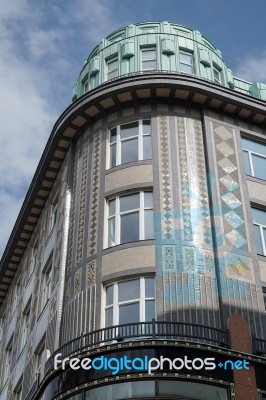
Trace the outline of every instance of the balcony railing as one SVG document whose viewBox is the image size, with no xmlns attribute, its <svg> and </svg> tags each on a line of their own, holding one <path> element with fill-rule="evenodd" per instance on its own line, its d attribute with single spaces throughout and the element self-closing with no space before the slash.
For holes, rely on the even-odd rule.
<svg viewBox="0 0 266 400">
<path fill-rule="evenodd" d="M 215 328 L 187 323 L 158 321 L 153 320 L 149 322 L 142 322 L 112 326 L 91 332 L 74 339 L 61 347 L 50 357 L 45 366 L 45 374 L 53 368 L 54 358 L 57 354 L 61 353 L 63 358 L 68 356 L 76 352 L 80 352 L 85 349 L 94 347 L 93 346 L 105 343 L 126 341 L 132 338 L 135 340 L 143 338 L 179 340 L 184 340 L 208 344 L 225 347 L 229 347 L 229 340 L 228 333 L 224 331 Z"/>
</svg>

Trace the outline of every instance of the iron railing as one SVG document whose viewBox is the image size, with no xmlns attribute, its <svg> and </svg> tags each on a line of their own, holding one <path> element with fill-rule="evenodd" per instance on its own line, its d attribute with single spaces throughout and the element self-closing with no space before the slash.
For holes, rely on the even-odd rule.
<svg viewBox="0 0 266 400">
<path fill-rule="evenodd" d="M 183 340 L 191 341 L 225 347 L 229 347 L 229 337 L 227 332 L 216 328 L 188 323 L 157 321 L 153 320 L 149 322 L 141 322 L 112 326 L 94 331 L 81 336 L 70 341 L 58 349 L 56 351 L 47 361 L 45 367 L 45 374 L 53 368 L 54 358 L 57 354 L 61 353 L 61 358 L 66 357 L 76 352 L 81 352 L 88 348 L 93 348 L 95 345 L 126 341 L 132 338 L 136 340 L 144 338 Z"/>
</svg>

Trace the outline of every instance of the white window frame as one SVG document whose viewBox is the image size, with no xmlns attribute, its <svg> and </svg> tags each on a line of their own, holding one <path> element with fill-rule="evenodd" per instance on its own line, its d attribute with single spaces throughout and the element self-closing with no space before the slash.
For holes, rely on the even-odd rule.
<svg viewBox="0 0 266 400">
<path fill-rule="evenodd" d="M 214 82 L 220 84 L 221 84 L 221 70 L 220 70 L 216 67 L 213 65 L 213 72 Z M 219 75 L 218 76 L 218 79 L 217 76 L 215 74 Z"/>
<path fill-rule="evenodd" d="M 180 72 L 185 74 L 189 74 L 193 75 L 194 73 L 194 66 L 193 53 L 186 51 L 179 51 L 179 62 Z M 191 58 L 191 63 L 188 63 L 181 61 L 181 54 L 192 57 Z M 191 72 L 183 71 L 181 65 L 185 65 L 191 67 Z"/>
<path fill-rule="evenodd" d="M 145 238 L 145 210 L 152 210 L 154 213 L 154 203 L 152 207 L 144 207 L 144 193 L 147 192 L 153 195 L 153 191 L 149 190 L 142 190 L 144 191 L 139 191 L 125 194 L 121 194 L 115 197 L 113 197 L 107 200 L 107 247 L 112 247 L 120 244 L 131 243 L 129 242 L 121 242 L 121 216 L 128 215 L 133 213 L 138 212 L 139 226 L 139 236 L 138 240 L 150 240 Z M 129 195 L 133 195 L 135 194 L 140 194 L 140 199 L 139 208 L 131 209 L 120 213 L 120 198 Z M 115 243 L 109 246 L 109 222 L 113 217 L 115 220 Z M 109 204 L 111 200 L 115 200 L 115 214 L 109 215 Z M 151 240 L 155 238 L 153 234 L 153 238 L 150 238 Z M 154 225 L 153 230 L 154 232 Z"/>
<path fill-rule="evenodd" d="M 30 332 L 30 315 L 31 303 L 31 299 L 26 306 L 23 312 L 22 317 L 22 325 L 21 334 L 20 351 L 22 351 L 27 341 L 29 332 Z"/>
<path fill-rule="evenodd" d="M 156 313 L 156 303 L 155 292 L 156 294 L 155 285 L 155 276 L 143 276 L 143 277 L 128 279 L 117 281 L 109 285 L 106 285 L 104 289 L 105 293 L 104 321 L 104 325 L 106 328 L 106 310 L 113 308 L 113 321 L 112 326 L 119 325 L 119 307 L 125 305 L 139 303 L 139 314 L 140 320 L 135 322 L 146 322 L 145 307 L 146 301 L 155 301 L 155 315 Z M 134 280 L 140 280 L 140 296 L 141 297 L 119 302 L 118 298 L 118 288 L 120 283 L 133 281 Z M 148 279 L 151 278 L 154 280 L 154 297 L 146 297 L 145 290 L 145 279 Z M 108 287 L 113 286 L 113 303 L 109 305 L 106 305 L 106 292 Z M 156 319 L 156 314 L 155 317 Z"/>
<path fill-rule="evenodd" d="M 84 94 L 88 91 L 89 87 L 89 83 L 88 78 L 84 81 L 83 88 L 83 94 Z"/>
<path fill-rule="evenodd" d="M 18 305 L 19 291 L 19 285 L 17 284 L 14 285 L 13 294 L 13 300 L 11 310 L 11 317 L 12 317 Z"/>
<path fill-rule="evenodd" d="M 34 245 L 31 249 L 30 260 L 29 266 L 29 270 L 28 279 L 30 278 L 32 274 L 36 267 L 37 263 L 38 244 L 38 243 L 37 239 Z"/>
<path fill-rule="evenodd" d="M 107 71 L 107 81 L 117 78 L 119 75 L 119 69 L 118 56 L 113 58 L 112 58 L 106 61 Z M 117 66 L 114 68 L 110 69 L 110 65 L 115 62 L 117 62 Z M 115 75 L 110 78 L 109 76 L 113 74 L 116 70 L 117 71 Z"/>
<path fill-rule="evenodd" d="M 15 389 L 13 393 L 14 393 L 14 400 L 22 400 L 22 383 L 20 383 L 18 387 Z"/>
<path fill-rule="evenodd" d="M 2 368 L 3 373 L 2 384 L 4 385 L 7 380 L 9 377 L 11 371 L 12 363 L 12 356 L 13 338 L 13 334 L 12 336 L 7 346 L 6 346 L 4 358 L 3 369 Z"/>
<path fill-rule="evenodd" d="M 252 178 L 253 177 L 263 180 L 263 179 L 256 176 L 254 170 L 252 155 L 254 155 L 265 159 L 265 168 L 266 166 L 266 155 L 261 153 L 256 152 L 252 150 L 247 149 L 244 144 L 242 147 L 242 151 L 248 153 L 249 165 Z M 266 148 L 266 144 L 265 144 L 262 142 L 248 138 L 244 136 L 241 137 L 244 139 L 250 141 L 256 142 L 260 144 L 265 145 L 265 150 Z M 246 174 L 249 176 L 251 175 Z M 241 143 L 245 144 L 243 142 Z"/>
<path fill-rule="evenodd" d="M 34 364 L 34 368 L 33 370 L 35 374 L 35 380 L 37 377 L 38 373 L 42 372 L 41 371 L 42 363 L 42 357 L 43 353 L 45 350 L 45 335 L 40 341 L 34 352 L 34 359 L 35 357 Z"/>
<path fill-rule="evenodd" d="M 152 71 L 157 69 L 157 58 L 156 47 L 148 47 L 146 48 L 141 48 L 141 71 Z M 154 53 L 154 57 L 143 60 L 143 53 L 148 51 L 153 51 Z M 144 68 L 143 62 L 144 64 L 148 61 L 155 61 L 155 67 L 153 68 Z"/>
<path fill-rule="evenodd" d="M 122 157 L 122 148 L 121 144 L 124 142 L 134 139 L 134 138 L 138 140 L 138 158 L 134 161 L 139 161 L 144 160 L 144 142 L 143 138 L 148 137 L 152 138 L 151 127 L 149 134 L 144 133 L 143 127 L 147 121 L 150 122 L 150 128 L 151 126 L 151 120 L 147 119 L 142 119 L 144 120 L 133 121 L 123 124 L 114 127 L 109 130 L 109 147 L 107 164 L 107 168 L 109 169 L 119 165 L 122 165 L 121 161 Z M 128 137 L 130 138 L 121 139 L 121 127 L 128 125 L 135 122 L 138 123 L 138 133 L 133 136 Z M 111 165 L 112 160 L 111 157 L 111 149 L 116 145 L 116 162 L 114 166 Z M 111 143 L 111 134 L 114 129 L 116 129 L 116 140 Z M 152 141 L 150 144 L 152 151 Z"/>
<path fill-rule="evenodd" d="M 58 201 L 56 200 L 52 203 L 51 208 L 50 214 L 49 227 L 49 234 L 51 233 L 56 226 L 58 221 Z"/>
<path fill-rule="evenodd" d="M 260 255 L 266 256 L 266 242 L 264 238 L 263 229 L 266 229 L 266 225 L 262 224 L 260 224 L 257 222 L 253 221 L 253 226 L 258 226 L 259 228 L 260 236 L 262 247 L 263 254 L 259 253 L 256 253 Z M 266 214 L 266 210 L 264 210 L 260 208 L 256 207 L 252 207 L 253 209 L 257 209 L 261 211 L 265 212 L 265 216 Z M 256 246 L 256 241 L 255 244 L 255 248 L 257 251 Z"/>
<path fill-rule="evenodd" d="M 45 307 L 49 300 L 51 296 L 52 290 L 52 281 L 53 265 L 51 260 L 43 272 L 42 287 L 42 294 L 41 311 Z"/>
<path fill-rule="evenodd" d="M 97 83 L 97 73 L 93 73 L 95 74 L 91 74 L 90 77 L 89 84 L 90 90 L 92 90 L 97 86 L 96 81 Z"/>
</svg>

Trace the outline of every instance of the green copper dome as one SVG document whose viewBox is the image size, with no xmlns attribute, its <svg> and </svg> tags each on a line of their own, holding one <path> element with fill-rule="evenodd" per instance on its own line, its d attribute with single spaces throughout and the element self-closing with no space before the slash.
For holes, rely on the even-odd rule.
<svg viewBox="0 0 266 400">
<path fill-rule="evenodd" d="M 199 32 L 177 24 L 166 22 L 146 22 L 124 27 L 114 32 L 102 40 L 93 50 L 85 62 L 73 89 L 73 101 L 87 92 L 108 81 L 133 74 L 151 74 L 160 72 L 178 74 L 187 74 L 195 76 L 242 93 L 266 100 L 266 85 L 259 83 L 251 83 L 234 77 L 231 70 L 224 63 L 220 50 L 216 49 L 211 42 Z"/>
</svg>

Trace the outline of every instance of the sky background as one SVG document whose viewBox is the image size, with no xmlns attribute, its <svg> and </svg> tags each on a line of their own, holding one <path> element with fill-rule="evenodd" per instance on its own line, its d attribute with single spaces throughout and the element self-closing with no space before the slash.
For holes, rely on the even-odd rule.
<svg viewBox="0 0 266 400">
<path fill-rule="evenodd" d="M 198 30 L 222 51 L 223 59 L 236 77 L 252 81 L 266 82 L 266 0 L 163 0 L 32 0 L 0 1 L 0 193 L 0 257 L 4 250 L 28 188 L 54 123 L 71 101 L 72 87 L 81 69 L 83 63 L 97 43 L 105 36 L 115 30 L 131 23 L 146 21 L 166 21 L 178 23 Z"/>
</svg>

